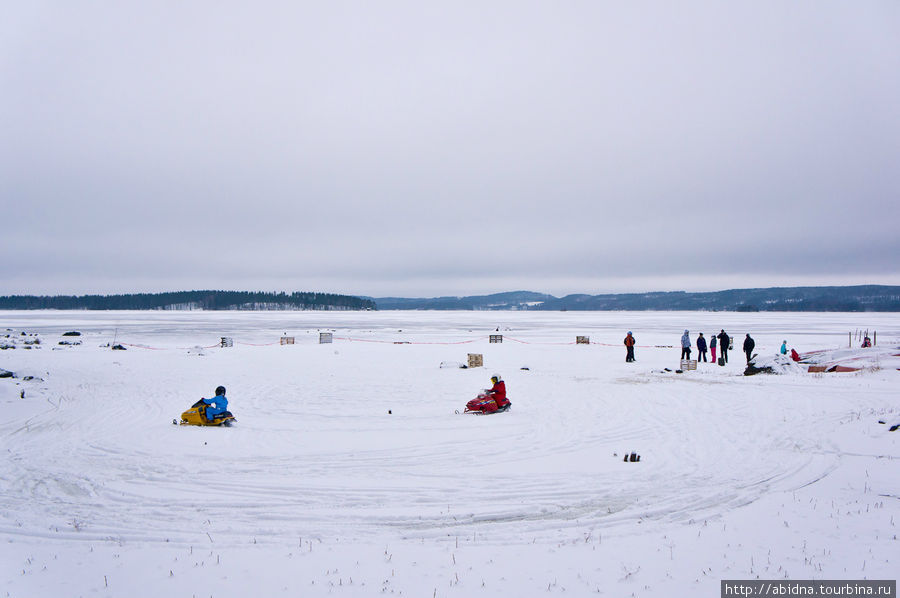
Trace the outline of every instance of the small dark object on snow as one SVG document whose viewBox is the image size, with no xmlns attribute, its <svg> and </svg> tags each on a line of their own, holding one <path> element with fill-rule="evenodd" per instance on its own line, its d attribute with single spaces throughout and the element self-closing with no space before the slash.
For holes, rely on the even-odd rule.
<svg viewBox="0 0 900 598">
<path fill-rule="evenodd" d="M 897 430 L 900 429 L 900 424 L 897 424 L 890 427 L 889 430 L 890 431 L 892 432 Z"/>
<path fill-rule="evenodd" d="M 749 376 L 754 375 L 760 373 L 766 373 L 771 374 L 775 372 L 771 366 L 758 367 L 752 363 L 748 364 L 744 372 L 744 376 Z"/>
<path fill-rule="evenodd" d="M 125 347 L 120 344 L 117 344 L 112 346 L 112 350 L 127 350 Z"/>
<path fill-rule="evenodd" d="M 675 372 L 676 373 L 680 374 L 683 373 L 683 370 L 679 369 L 676 369 Z"/>
<path fill-rule="evenodd" d="M 881 424 L 886 424 L 886 421 L 882 420 L 878 420 L 878 423 Z"/>
<path fill-rule="evenodd" d="M 81 336 L 81 333 L 77 331 L 70 331 L 62 334 L 62 336 Z"/>
<path fill-rule="evenodd" d="M 25 391 L 23 388 L 20 393 L 20 398 L 23 399 L 25 398 Z"/>
<path fill-rule="evenodd" d="M 628 462 L 629 458 L 629 455 L 627 454 L 625 454 L 623 461 L 624 462 Z"/>
<path fill-rule="evenodd" d="M 388 412 L 388 414 L 392 414 L 392 410 L 389 409 Z"/>
<path fill-rule="evenodd" d="M 14 378 L 15 376 L 13 372 L 2 369 L 0 369 L 0 378 Z"/>
<path fill-rule="evenodd" d="M 528 367 L 521 367 L 520 370 L 530 371 L 530 368 Z"/>
</svg>

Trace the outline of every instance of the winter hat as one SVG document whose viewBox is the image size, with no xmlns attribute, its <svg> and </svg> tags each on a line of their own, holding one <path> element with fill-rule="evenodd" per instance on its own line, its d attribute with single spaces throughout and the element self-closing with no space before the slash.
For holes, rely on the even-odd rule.
<svg viewBox="0 0 900 598">
<path fill-rule="evenodd" d="M 632 331 L 628 331 L 627 334 L 628 335 L 632 335 Z"/>
</svg>

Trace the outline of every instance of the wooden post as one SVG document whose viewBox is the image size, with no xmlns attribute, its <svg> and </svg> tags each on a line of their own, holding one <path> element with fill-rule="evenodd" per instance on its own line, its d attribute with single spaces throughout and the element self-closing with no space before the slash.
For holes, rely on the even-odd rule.
<svg viewBox="0 0 900 598">
<path fill-rule="evenodd" d="M 877 331 L 873 331 L 873 335 L 872 342 L 873 346 L 876 346 L 877 344 Z"/>
</svg>

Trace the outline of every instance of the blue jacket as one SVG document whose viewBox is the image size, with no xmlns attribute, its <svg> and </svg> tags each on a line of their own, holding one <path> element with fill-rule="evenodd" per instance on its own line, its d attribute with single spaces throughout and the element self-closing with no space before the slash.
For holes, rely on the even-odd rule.
<svg viewBox="0 0 900 598">
<path fill-rule="evenodd" d="M 227 410 L 228 400 L 224 395 L 218 395 L 211 398 L 203 398 L 202 401 L 206 404 L 213 407 L 206 409 L 207 416 L 224 412 Z"/>
<path fill-rule="evenodd" d="M 717 338 L 715 335 L 710 338 L 709 347 L 712 348 L 716 348 L 717 344 Z"/>
<path fill-rule="evenodd" d="M 688 332 L 685 332 L 681 338 L 681 344 L 683 348 L 689 348 L 691 347 L 691 343 L 690 339 L 689 334 Z"/>
</svg>

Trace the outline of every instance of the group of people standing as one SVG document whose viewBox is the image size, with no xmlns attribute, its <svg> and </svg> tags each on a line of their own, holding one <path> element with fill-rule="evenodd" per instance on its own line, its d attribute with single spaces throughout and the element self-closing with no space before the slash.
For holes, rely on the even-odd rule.
<svg viewBox="0 0 900 598">
<path fill-rule="evenodd" d="M 731 345 L 732 339 L 722 328 L 719 334 L 711 336 L 708 343 L 702 332 L 698 334 L 696 342 L 698 354 L 697 361 L 707 362 L 707 350 L 709 350 L 712 363 L 717 361 L 717 349 L 720 350 L 720 356 L 724 363 L 728 363 L 728 352 Z M 687 328 L 681 338 L 681 359 L 690 359 L 691 349 L 691 342 L 689 330 Z M 744 346 L 745 352 L 747 349 L 747 341 L 745 340 Z M 747 338 L 755 345 L 748 333 Z M 748 362 L 750 357 L 748 352 Z"/>
<path fill-rule="evenodd" d="M 702 332 L 698 334 L 696 341 L 699 361 L 707 362 L 707 352 L 709 351 L 712 363 L 717 361 L 717 348 L 720 352 L 720 356 L 723 364 L 728 362 L 728 351 L 731 345 L 732 339 L 722 328 L 718 335 L 711 336 L 708 343 Z M 681 359 L 690 359 L 692 345 L 689 330 L 685 329 L 681 339 Z M 635 339 L 632 332 L 628 331 L 624 341 L 626 348 L 626 363 L 635 361 L 634 353 Z M 748 364 L 752 358 L 755 342 L 748 333 L 743 344 Z"/>
</svg>

